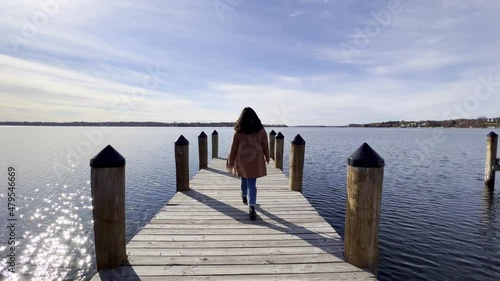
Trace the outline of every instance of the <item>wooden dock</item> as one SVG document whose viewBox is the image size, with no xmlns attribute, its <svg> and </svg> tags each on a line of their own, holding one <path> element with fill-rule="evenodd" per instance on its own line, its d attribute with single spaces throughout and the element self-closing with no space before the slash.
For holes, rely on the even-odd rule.
<svg viewBox="0 0 500 281">
<path fill-rule="evenodd" d="M 268 166 L 268 176 L 258 180 L 257 221 L 249 221 L 248 208 L 242 203 L 240 193 L 240 180 L 225 171 L 225 159 L 213 159 L 206 169 L 201 170 L 190 182 L 190 190 L 177 193 L 168 203 L 127 245 L 128 264 L 112 270 L 102 270 L 91 280 L 249 280 L 377 280 L 373 274 L 352 265 L 345 261 L 343 254 L 344 245 L 340 236 L 318 213 L 301 193 L 289 190 L 289 179 L 271 162 Z"/>
</svg>

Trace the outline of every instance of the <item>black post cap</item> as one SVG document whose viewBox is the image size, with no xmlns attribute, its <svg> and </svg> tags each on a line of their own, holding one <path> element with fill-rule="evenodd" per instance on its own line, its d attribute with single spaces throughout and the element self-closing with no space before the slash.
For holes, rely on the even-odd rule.
<svg viewBox="0 0 500 281">
<path fill-rule="evenodd" d="M 197 137 L 202 138 L 207 138 L 207 136 L 203 130 L 200 135 Z"/>
<path fill-rule="evenodd" d="M 284 135 L 280 132 L 279 132 L 276 137 L 276 139 L 284 139 Z"/>
<path fill-rule="evenodd" d="M 189 145 L 189 142 L 182 134 L 175 143 L 176 146 L 180 146 Z"/>
<path fill-rule="evenodd" d="M 370 168 L 377 168 L 385 166 L 385 160 L 366 143 L 365 143 L 348 157 L 348 165 L 353 167 Z"/>
<path fill-rule="evenodd" d="M 490 132 L 487 136 L 490 138 L 495 138 L 499 136 L 494 132 L 492 132 L 494 131 Z"/>
<path fill-rule="evenodd" d="M 297 134 L 297 136 L 293 139 L 291 143 L 293 144 L 291 145 L 305 145 L 305 140 L 299 135 L 301 134 Z"/>
<path fill-rule="evenodd" d="M 215 129 L 212 134 L 213 135 L 218 135 L 218 133 Z"/>
<path fill-rule="evenodd" d="M 273 129 L 270 133 L 271 136 L 275 136 L 276 134 L 276 133 Z"/>
<path fill-rule="evenodd" d="M 126 161 L 124 157 L 119 153 L 110 145 L 108 145 L 100 152 L 90 160 L 90 166 L 94 168 L 105 168 L 124 167 L 126 163 Z"/>
</svg>

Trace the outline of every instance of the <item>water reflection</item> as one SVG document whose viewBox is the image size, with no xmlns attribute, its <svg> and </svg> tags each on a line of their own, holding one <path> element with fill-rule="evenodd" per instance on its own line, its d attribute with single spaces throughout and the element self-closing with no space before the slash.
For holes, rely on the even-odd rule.
<svg viewBox="0 0 500 281">
<path fill-rule="evenodd" d="M 495 241 L 500 233 L 498 228 L 499 222 L 497 215 L 498 210 L 499 206 L 499 197 L 495 196 L 495 192 L 485 187 L 483 194 L 482 207 L 482 211 L 480 227 L 479 234 L 480 232 L 484 245 L 488 245 L 488 248 L 491 249 L 491 247 L 495 246 Z"/>
<path fill-rule="evenodd" d="M 91 210 L 91 199 L 88 184 L 79 188 L 68 188 L 68 185 L 61 185 L 57 184 L 48 184 L 45 196 L 37 196 L 40 190 L 34 188 L 33 197 L 22 195 L 18 201 L 23 203 L 18 208 L 18 220 L 19 230 L 16 243 L 16 251 L 17 257 L 16 274 L 12 274 L 2 268 L 2 275 L 6 277 L 5 280 L 84 280 L 92 269 L 92 257 L 91 224 L 89 217 Z M 2 266 L 6 263 L 6 259 L 1 259 Z M 73 192 L 64 192 L 69 189 Z"/>
</svg>

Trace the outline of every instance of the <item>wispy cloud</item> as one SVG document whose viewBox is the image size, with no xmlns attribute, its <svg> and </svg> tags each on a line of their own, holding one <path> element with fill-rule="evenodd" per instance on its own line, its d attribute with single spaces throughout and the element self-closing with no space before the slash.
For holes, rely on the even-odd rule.
<svg viewBox="0 0 500 281">
<path fill-rule="evenodd" d="M 289 14 L 290 17 L 294 17 L 299 16 L 305 14 L 305 11 L 301 10 L 297 10 Z"/>
</svg>

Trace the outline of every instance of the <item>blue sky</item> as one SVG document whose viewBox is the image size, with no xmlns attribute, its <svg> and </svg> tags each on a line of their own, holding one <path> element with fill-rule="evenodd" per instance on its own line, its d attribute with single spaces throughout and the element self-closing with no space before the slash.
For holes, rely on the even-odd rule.
<svg viewBox="0 0 500 281">
<path fill-rule="evenodd" d="M 2 7 L 0 25 L 0 120 L 13 121 L 208 121 L 234 121 L 245 106 L 253 107 L 265 123 L 285 123 L 289 125 L 340 125 L 375 121 L 490 117 L 499 116 L 500 94 L 500 38 L 496 30 L 500 25 L 500 2 L 492 0 L 377 0 L 373 1 L 305 0 L 226 0 L 140 1 L 112 0 L 102 1 L 66 0 L 14 1 L 0 0 Z"/>
</svg>

